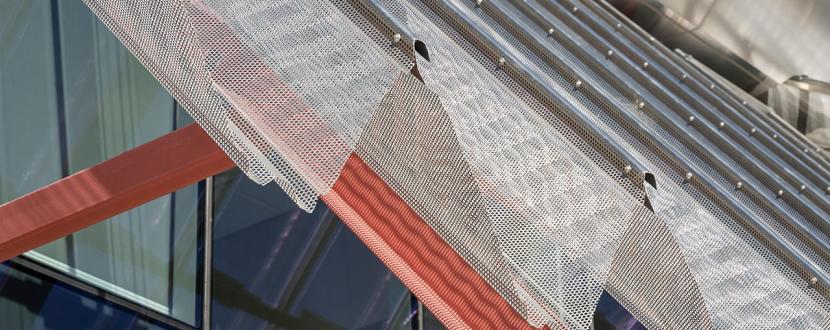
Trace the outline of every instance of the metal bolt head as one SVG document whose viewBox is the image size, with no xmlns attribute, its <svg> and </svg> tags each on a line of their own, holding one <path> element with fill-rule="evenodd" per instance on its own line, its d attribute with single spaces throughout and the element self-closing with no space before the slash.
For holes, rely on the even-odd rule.
<svg viewBox="0 0 830 330">
<path fill-rule="evenodd" d="M 712 89 L 716 88 L 715 87 L 715 85 L 714 84 L 710 84 L 709 88 Z"/>
<path fill-rule="evenodd" d="M 621 25 L 619 22 L 618 24 L 616 24 L 615 28 L 616 30 L 620 30 L 622 26 Z"/>
<path fill-rule="evenodd" d="M 549 28 L 547 32 L 548 36 L 552 36 L 554 34 L 555 30 L 553 28 Z"/>
<path fill-rule="evenodd" d="M 578 7 L 575 6 L 572 8 L 572 12 L 576 13 L 578 11 Z"/>
<path fill-rule="evenodd" d="M 630 173 L 632 171 L 632 167 L 630 165 L 626 165 L 623 169 L 624 172 L 626 173 Z"/>
<path fill-rule="evenodd" d="M 644 62 L 643 65 L 644 70 L 646 67 L 647 69 L 649 65 L 648 62 Z"/>
<path fill-rule="evenodd" d="M 393 36 L 393 42 L 396 44 L 401 42 L 402 38 L 402 37 L 399 33 L 395 33 Z"/>
<path fill-rule="evenodd" d="M 582 86 L 582 84 L 581 80 L 577 80 L 575 83 L 576 88 L 578 88 Z"/>
<path fill-rule="evenodd" d="M 506 61 L 507 60 L 503 57 L 500 57 L 498 60 L 498 65 L 501 67 L 505 65 Z"/>
<path fill-rule="evenodd" d="M 614 53 L 613 50 L 608 50 L 607 55 L 609 57 L 613 56 Z"/>
<path fill-rule="evenodd" d="M 804 148 L 803 151 L 804 153 L 808 153 L 809 151 L 809 149 L 808 148 Z"/>
<path fill-rule="evenodd" d="M 776 193 L 778 197 L 782 197 L 784 193 L 784 191 L 780 189 L 776 192 Z"/>
<path fill-rule="evenodd" d="M 657 40 L 653 37 L 650 37 L 650 41 L 653 42 Z"/>
<path fill-rule="evenodd" d="M 742 190 L 743 185 L 744 184 L 740 181 L 739 180 L 736 184 L 736 189 L 740 190 L 741 188 Z"/>
<path fill-rule="evenodd" d="M 757 131 L 757 129 L 753 127 L 752 129 L 751 127 L 750 134 L 751 135 L 752 135 L 756 133 Z"/>
<path fill-rule="evenodd" d="M 749 103 L 745 100 L 742 100 L 742 105 L 746 105 Z"/>
<path fill-rule="evenodd" d="M 811 277 L 809 280 L 810 287 L 811 286 L 815 286 L 817 283 L 818 282 L 816 277 Z"/>
<path fill-rule="evenodd" d="M 777 134 L 773 134 L 772 138 L 775 139 L 779 138 L 778 137 L 778 135 Z"/>
<path fill-rule="evenodd" d="M 719 122 L 718 126 L 719 128 L 723 128 L 725 127 L 725 123 L 723 122 Z"/>
<path fill-rule="evenodd" d="M 639 101 L 641 102 L 638 102 L 637 106 L 639 109 L 643 109 L 645 107 L 645 103 L 643 101 Z"/>
<path fill-rule="evenodd" d="M 693 177 L 693 173 L 689 172 L 688 171 L 685 175 L 686 182 L 687 181 L 688 181 L 692 179 Z"/>
<path fill-rule="evenodd" d="M 478 6 L 482 5 L 483 1 L 484 0 L 476 0 L 475 2 L 476 6 Z"/>
<path fill-rule="evenodd" d="M 681 80 L 683 80 L 687 79 L 688 75 L 687 77 L 687 74 L 684 73 L 683 75 L 682 73 Z"/>
<path fill-rule="evenodd" d="M 693 116 L 689 116 L 687 120 L 689 124 L 690 123 L 691 123 L 695 121 L 695 117 Z"/>
<path fill-rule="evenodd" d="M 830 186 L 827 186 L 825 190 L 826 194 L 830 194 Z"/>
<path fill-rule="evenodd" d="M 802 184 L 799 188 L 799 191 L 803 192 L 806 188 L 806 186 Z"/>
</svg>

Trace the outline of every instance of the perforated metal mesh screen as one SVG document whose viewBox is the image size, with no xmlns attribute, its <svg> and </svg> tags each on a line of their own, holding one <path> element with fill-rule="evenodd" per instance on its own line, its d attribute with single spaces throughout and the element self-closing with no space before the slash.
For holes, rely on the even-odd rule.
<svg viewBox="0 0 830 330">
<path fill-rule="evenodd" d="M 262 184 L 275 180 L 303 209 L 312 210 L 318 197 L 330 190 L 347 158 L 355 152 L 382 178 L 533 327 L 589 328 L 599 295 L 606 289 L 648 328 L 820 328 L 827 325 L 828 212 L 830 204 L 819 183 L 808 183 L 806 178 L 824 178 L 827 167 L 823 160 L 797 153 L 798 143 L 789 135 L 761 141 L 777 127 L 763 124 L 711 87 L 682 60 L 618 20 L 595 2 L 418 0 L 414 1 L 376 0 L 180 0 L 176 1 L 84 0 L 252 179 Z M 722 126 L 712 119 L 726 113 Z M 764 130 L 746 135 L 747 126 Z M 698 114 L 700 104 L 713 108 Z M 782 186 L 805 181 L 805 187 Z"/>
</svg>

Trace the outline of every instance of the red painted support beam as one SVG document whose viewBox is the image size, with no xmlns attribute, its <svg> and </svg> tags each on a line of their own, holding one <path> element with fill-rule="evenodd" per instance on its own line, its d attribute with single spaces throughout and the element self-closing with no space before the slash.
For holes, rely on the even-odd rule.
<svg viewBox="0 0 830 330">
<path fill-rule="evenodd" d="M 166 135 L 10 202 L 0 206 L 0 262 L 101 221 L 105 219 L 235 166 L 232 162 L 201 128 L 194 124 Z M 533 328 L 436 233 L 366 164 L 357 155 L 352 155 L 332 190 L 322 198 L 357 235 L 438 317 L 448 328 L 495 328 L 528 329 Z"/>
<path fill-rule="evenodd" d="M 533 329 L 520 315 L 445 241 L 371 168 L 357 154 L 352 154 L 331 191 L 321 197 L 328 206 L 437 317 L 447 328 L 454 329 L 472 328 L 477 329 Z"/>
<path fill-rule="evenodd" d="M 125 211 L 236 166 L 198 125 L 193 124 L 125 152 L 113 158 L 60 180 L 38 190 L 0 206 L 0 261 L 4 261 L 17 255 L 94 224 Z"/>
</svg>

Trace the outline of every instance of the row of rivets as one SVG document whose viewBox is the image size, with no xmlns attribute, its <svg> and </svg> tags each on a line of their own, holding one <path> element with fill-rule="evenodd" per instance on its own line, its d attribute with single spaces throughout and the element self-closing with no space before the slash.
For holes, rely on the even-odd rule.
<svg viewBox="0 0 830 330">
<path fill-rule="evenodd" d="M 693 173 L 687 172 L 685 175 L 685 180 L 690 181 L 693 177 Z M 630 173 L 632 169 L 631 165 L 626 165 L 623 169 L 625 173 Z M 738 181 L 735 186 L 738 190 L 742 189 L 743 185 L 742 181 Z M 689 116 L 687 120 L 689 124 L 693 123 L 695 120 L 695 116 Z M 775 193 L 779 198 L 783 196 L 784 191 L 780 189 Z M 641 101 L 636 104 L 640 109 L 644 108 L 645 103 Z M 750 135 L 754 135 L 758 130 L 754 127 L 750 129 Z M 725 128 L 725 123 L 720 121 L 717 126 L 720 128 Z M 689 76 L 685 73 L 681 75 L 681 80 L 686 80 Z M 577 88 L 581 87 L 582 83 L 579 79 L 575 84 Z M 803 192 L 807 187 L 804 185 L 800 185 L 799 191 Z M 644 69 L 648 68 L 649 63 L 644 61 L 642 66 Z M 609 57 L 613 56 L 613 50 L 608 50 L 607 55 Z M 554 29 L 552 28 L 547 31 L 549 36 L 554 33 Z M 618 23 L 615 28 L 618 32 L 621 28 L 621 24 Z M 818 280 L 814 277 L 810 280 L 813 285 Z M 499 61 L 500 65 L 504 65 L 504 60 L 502 57 Z M 708 88 L 713 89 L 717 86 L 711 83 Z M 830 187 L 826 187 L 826 193 L 830 195 Z M 742 105 L 746 105 L 749 103 L 745 100 L 742 100 Z M 477 0 L 476 2 L 479 6 L 483 0 Z M 573 6 L 572 11 L 575 12 L 579 9 Z M 773 139 L 777 139 L 778 135 L 773 133 Z M 649 41 L 656 41 L 652 36 Z M 805 147 L 804 152 L 810 152 Z M 687 56 L 687 60 L 691 59 Z"/>
</svg>

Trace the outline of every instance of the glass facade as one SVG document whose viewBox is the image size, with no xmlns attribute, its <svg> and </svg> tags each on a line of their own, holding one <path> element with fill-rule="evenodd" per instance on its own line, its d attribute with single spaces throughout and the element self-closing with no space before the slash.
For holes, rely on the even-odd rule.
<svg viewBox="0 0 830 330">
<path fill-rule="evenodd" d="M 163 135 L 189 121 L 176 110 L 174 100 L 81 1 L 10 0 L 0 2 L 0 143 L 0 203 L 6 202 Z M 30 252 L 28 256 L 62 271 L 191 324 L 196 324 L 200 292 L 197 284 L 199 191 L 195 185 L 153 201 Z"/>
<path fill-rule="evenodd" d="M 49 277 L 19 264 L 7 262 L 0 264 L 0 325 L 4 329 L 155 329 L 174 329 L 173 325 L 160 322 L 147 317 L 141 313 L 101 299 L 88 292 Z"/>
<path fill-rule="evenodd" d="M 277 185 L 258 186 L 236 170 L 214 177 L 214 205 L 212 289 L 212 323 L 215 329 L 262 328 L 310 329 L 409 329 L 410 294 L 391 272 L 321 203 L 311 215 L 298 208 Z"/>
</svg>

